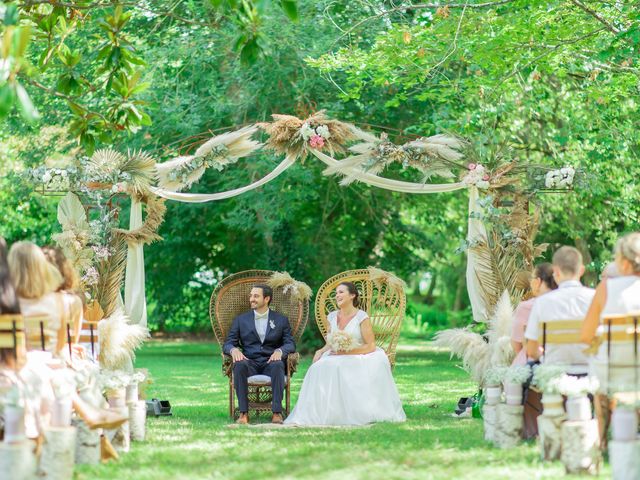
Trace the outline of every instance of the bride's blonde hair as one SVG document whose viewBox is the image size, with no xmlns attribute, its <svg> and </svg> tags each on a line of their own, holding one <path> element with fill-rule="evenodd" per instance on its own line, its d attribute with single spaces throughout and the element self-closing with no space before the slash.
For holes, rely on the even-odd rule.
<svg viewBox="0 0 640 480">
<path fill-rule="evenodd" d="M 31 299 L 37 299 L 48 293 L 56 291 L 62 283 L 63 279 L 56 267 L 49 263 L 41 249 L 36 245 L 31 242 L 25 241 L 21 241 L 13 244 L 10 249 L 8 259 L 10 274 L 13 281 L 16 292 L 19 297 Z"/>
<path fill-rule="evenodd" d="M 616 247 L 616 254 L 620 255 L 620 257 L 629 261 L 635 274 L 640 273 L 640 233 L 635 232 L 627 235 L 618 240 Z"/>
</svg>

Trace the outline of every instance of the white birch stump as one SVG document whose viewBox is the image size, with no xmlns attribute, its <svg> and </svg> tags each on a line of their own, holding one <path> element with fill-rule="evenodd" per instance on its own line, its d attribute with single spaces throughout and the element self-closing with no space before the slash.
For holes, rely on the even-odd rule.
<svg viewBox="0 0 640 480">
<path fill-rule="evenodd" d="M 39 469 L 39 475 L 43 478 L 54 480 L 68 480 L 72 479 L 74 470 L 75 445 L 76 439 L 76 431 L 75 427 L 50 427 L 44 430 L 44 442 L 41 455 Z"/>
<path fill-rule="evenodd" d="M 75 462 L 78 464 L 100 464 L 100 434 L 98 429 L 91 430 L 81 419 L 75 418 L 72 422 L 77 429 L 76 445 L 75 454 Z"/>
<path fill-rule="evenodd" d="M 599 446 L 599 433 L 597 420 L 588 420 L 584 421 L 567 421 L 562 424 L 561 431 L 561 439 L 562 443 L 561 460 L 565 466 L 566 473 L 578 473 L 597 474 L 601 460 L 601 454 Z"/>
<path fill-rule="evenodd" d="M 144 441 L 146 430 L 146 402 L 143 400 L 128 403 L 129 411 L 129 419 L 131 440 L 136 441 Z"/>
<path fill-rule="evenodd" d="M 609 455 L 609 460 L 613 476 L 613 480 L 637 480 L 640 476 L 640 440 L 628 442 L 623 442 L 611 440 L 608 445 Z"/>
<path fill-rule="evenodd" d="M 484 427 L 484 440 L 491 442 L 495 442 L 496 440 L 497 406 L 498 405 L 492 405 L 484 404 L 482 412 Z"/>
<path fill-rule="evenodd" d="M 516 405 L 498 404 L 497 409 L 496 438 L 496 445 L 501 448 L 510 448 L 518 445 L 522 437 L 524 421 L 523 414 L 525 408 L 521 405 Z"/>
<path fill-rule="evenodd" d="M 116 429 L 110 430 L 105 430 L 104 432 L 114 448 L 118 453 L 129 452 L 130 446 L 130 434 L 129 421 L 126 421 Z M 111 410 L 115 411 L 124 416 L 128 416 L 129 412 L 128 407 L 112 407 Z"/>
<path fill-rule="evenodd" d="M 562 444 L 561 433 L 561 427 L 566 418 L 564 415 L 556 416 L 549 416 L 542 414 L 537 419 L 539 438 L 539 442 L 541 458 L 544 461 L 548 461 L 559 460 L 561 457 L 561 448 Z"/>
<path fill-rule="evenodd" d="M 0 480 L 31 480 L 35 478 L 36 470 L 36 459 L 34 453 L 34 444 L 27 440 L 17 443 L 6 443 L 0 442 Z"/>
</svg>

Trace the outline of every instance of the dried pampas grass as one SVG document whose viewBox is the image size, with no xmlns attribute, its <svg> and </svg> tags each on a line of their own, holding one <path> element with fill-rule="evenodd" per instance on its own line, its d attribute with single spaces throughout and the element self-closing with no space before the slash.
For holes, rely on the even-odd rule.
<svg viewBox="0 0 640 480">
<path fill-rule="evenodd" d="M 111 370 L 125 370 L 129 371 L 132 367 L 132 363 L 135 358 L 135 352 L 149 336 L 149 332 L 147 328 L 139 325 L 133 325 L 128 323 L 128 318 L 122 310 L 118 309 L 110 316 L 100 321 L 98 325 L 99 348 L 99 361 L 101 368 Z"/>
<path fill-rule="evenodd" d="M 490 365 L 490 346 L 480 335 L 463 328 L 445 330 L 438 332 L 435 337 L 435 345 L 447 347 L 451 350 L 451 357 L 456 356 L 462 360 L 463 368 L 470 373 L 473 379 L 481 385 L 484 374 Z"/>
<path fill-rule="evenodd" d="M 397 289 L 402 290 L 406 289 L 406 284 L 403 280 L 391 273 L 378 268 L 377 267 L 369 266 L 367 268 L 369 275 L 370 280 L 376 283 L 385 283 L 392 287 Z"/>
<path fill-rule="evenodd" d="M 306 283 L 298 281 L 292 278 L 288 272 L 274 272 L 266 283 L 274 289 L 282 288 L 284 295 L 288 294 L 290 290 L 293 299 L 299 302 L 304 302 L 309 300 L 312 295 L 312 290 Z"/>
<path fill-rule="evenodd" d="M 301 129 L 305 123 L 315 127 L 323 125 L 328 128 L 330 135 L 325 141 L 325 147 L 332 156 L 346 151 L 346 143 L 356 138 L 355 127 L 347 123 L 332 119 L 327 116 L 324 109 L 303 120 L 294 116 L 277 114 L 271 115 L 274 121 L 270 123 L 261 123 L 257 125 L 270 136 L 266 143 L 266 147 L 280 154 L 288 155 L 297 158 L 305 159 L 310 148 L 302 136 Z"/>
</svg>

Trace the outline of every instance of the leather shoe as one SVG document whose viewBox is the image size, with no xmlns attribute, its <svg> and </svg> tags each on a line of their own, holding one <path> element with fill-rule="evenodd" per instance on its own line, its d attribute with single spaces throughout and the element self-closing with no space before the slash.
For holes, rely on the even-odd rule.
<svg viewBox="0 0 640 480">
<path fill-rule="evenodd" d="M 248 413 L 240 413 L 239 418 L 236 420 L 236 424 L 240 424 L 245 425 L 249 423 Z"/>
<path fill-rule="evenodd" d="M 283 424 L 283 418 L 282 414 L 278 413 L 273 413 L 271 423 L 276 424 Z"/>
</svg>

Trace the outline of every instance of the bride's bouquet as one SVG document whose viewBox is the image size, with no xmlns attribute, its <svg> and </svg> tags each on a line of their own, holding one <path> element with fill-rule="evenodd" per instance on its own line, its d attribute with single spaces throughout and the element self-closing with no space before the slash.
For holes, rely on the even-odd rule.
<svg viewBox="0 0 640 480">
<path fill-rule="evenodd" d="M 346 351 L 344 352 L 350 351 L 358 347 L 358 343 L 350 334 L 340 330 L 335 331 L 331 331 L 327 336 L 327 342 L 333 352 Z"/>
</svg>

